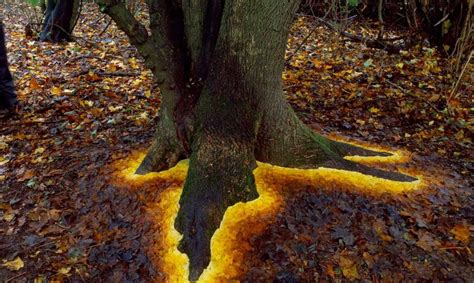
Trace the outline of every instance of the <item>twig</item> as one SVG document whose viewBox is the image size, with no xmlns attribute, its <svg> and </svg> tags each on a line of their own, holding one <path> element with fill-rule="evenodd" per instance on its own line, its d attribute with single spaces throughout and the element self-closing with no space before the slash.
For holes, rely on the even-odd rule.
<svg viewBox="0 0 474 283">
<path fill-rule="evenodd" d="M 310 37 L 315 31 L 317 27 L 316 25 L 311 31 L 302 41 L 291 55 L 287 58 L 285 63 L 288 64 L 294 56 L 296 54 L 297 54 L 302 47 L 307 41 Z"/>
<path fill-rule="evenodd" d="M 464 66 L 463 69 L 460 74 L 457 81 L 452 90 L 447 100 L 449 106 L 449 103 L 453 97 L 455 98 L 457 95 L 455 95 L 460 83 L 469 64 L 471 59 L 474 52 L 474 51 L 471 51 L 467 61 Z"/>
<path fill-rule="evenodd" d="M 82 13 L 83 4 L 83 0 L 80 0 L 79 7 L 76 19 L 75 20 L 73 26 L 72 24 L 72 29 L 73 31 L 76 26 Z"/>
<path fill-rule="evenodd" d="M 102 36 L 106 31 L 108 29 L 112 22 L 112 20 L 110 17 L 109 21 L 102 31 L 99 33 L 99 36 Z"/>
<path fill-rule="evenodd" d="M 294 56 L 295 54 L 299 52 L 299 51 L 302 47 L 307 41 L 310 37 L 316 30 L 318 27 L 319 26 L 314 26 L 310 32 L 302 41 L 295 50 L 286 60 L 285 64 L 288 64 Z M 329 11 L 324 15 L 323 19 L 324 19 L 328 16 L 330 11 Z M 314 12 L 313 13 L 314 15 Z"/>
<path fill-rule="evenodd" d="M 435 28 L 437 26 L 446 20 L 449 16 L 450 14 L 449 13 L 447 14 L 440 20 L 435 24 L 434 25 Z"/>
<path fill-rule="evenodd" d="M 25 272 L 23 272 L 19 274 L 6 280 L 5 283 L 10 282 L 23 276 L 27 273 Z"/>
<path fill-rule="evenodd" d="M 438 249 L 445 250 L 467 250 L 469 254 L 471 254 L 471 250 L 467 247 L 460 246 L 457 246 L 453 247 L 441 247 Z"/>
<path fill-rule="evenodd" d="M 91 24 L 95 24 L 102 20 L 103 19 L 108 15 L 106 14 L 101 14 L 103 15 L 96 20 L 90 24 L 88 25 L 91 26 Z"/>
</svg>

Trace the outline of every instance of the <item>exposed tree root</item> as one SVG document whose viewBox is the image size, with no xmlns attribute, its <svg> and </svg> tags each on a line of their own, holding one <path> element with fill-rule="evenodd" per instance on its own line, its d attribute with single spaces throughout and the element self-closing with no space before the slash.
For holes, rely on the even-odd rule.
<svg viewBox="0 0 474 283">
<path fill-rule="evenodd" d="M 179 161 L 188 157 L 187 153 L 184 149 L 176 134 L 174 122 L 165 115 L 162 115 L 160 122 L 158 124 L 154 141 L 145 158 L 136 171 L 136 174 L 142 175 L 151 172 L 157 172 L 169 169 L 178 163 Z"/>
<path fill-rule="evenodd" d="M 190 262 L 190 280 L 197 280 L 210 261 L 210 242 L 214 232 L 218 229 L 227 208 L 239 202 L 247 202 L 258 197 L 252 172 L 256 165 L 251 144 L 247 143 L 235 143 L 228 141 L 217 141 L 212 137 L 203 139 L 195 152 L 191 155 L 188 174 L 180 201 L 180 209 L 175 224 L 176 228 L 183 236 L 178 249 L 188 255 Z"/>
<path fill-rule="evenodd" d="M 390 156 L 391 154 L 386 152 L 376 151 L 374 151 L 357 146 L 342 142 L 336 141 L 331 141 L 331 142 L 341 156 L 352 156 L 356 155 L 361 156 Z"/>
<path fill-rule="evenodd" d="M 245 139 L 243 141 L 233 135 L 213 134 L 200 134 L 193 147 L 188 174 L 181 199 L 179 212 L 174 226 L 183 236 L 179 246 L 180 251 L 188 255 L 190 262 L 190 280 L 197 280 L 210 261 L 210 245 L 213 234 L 218 229 L 227 208 L 239 202 L 247 202 L 258 197 L 252 172 L 256 165 L 254 141 Z M 273 140 L 273 144 L 283 146 L 265 157 L 277 157 L 272 160 L 268 158 L 261 161 L 285 167 L 308 168 L 324 167 L 352 171 L 381 178 L 402 182 L 415 182 L 415 178 L 396 172 L 391 172 L 369 167 L 343 158 L 349 155 L 372 156 L 391 156 L 385 152 L 377 152 L 346 143 L 330 140 L 312 131 L 304 125 L 300 125 L 299 133 L 304 135 L 297 137 L 291 137 L 287 135 L 281 141 Z M 156 140 L 137 172 L 141 173 L 164 170 L 173 166 L 181 159 L 185 157 L 184 150 L 172 133 L 159 127 L 161 137 Z M 297 147 L 294 142 L 302 142 Z M 280 144 L 286 140 L 287 144 Z M 286 152 L 280 152 L 286 148 Z M 166 133 L 170 135 L 165 138 Z"/>
<path fill-rule="evenodd" d="M 210 243 L 214 232 L 218 229 L 227 208 L 237 203 L 252 200 L 258 197 L 252 172 L 256 165 L 256 160 L 284 167 L 305 168 L 324 167 L 352 171 L 381 178 L 402 182 L 415 182 L 415 178 L 396 172 L 391 172 L 369 167 L 343 158 L 347 156 L 355 155 L 364 156 L 391 156 L 389 153 L 370 150 L 343 142 L 333 141 L 314 132 L 300 121 L 289 106 L 282 104 L 281 108 L 275 107 L 277 115 L 273 114 L 273 119 L 264 119 L 259 129 L 260 133 L 254 138 L 245 121 L 241 120 L 232 122 L 220 120 L 218 113 L 208 113 L 204 116 L 210 124 L 203 124 L 199 133 L 195 133 L 188 174 L 180 202 L 180 208 L 175 224 L 176 229 L 183 235 L 179 249 L 190 258 L 190 280 L 197 280 L 210 261 Z M 164 115 L 157 128 L 157 136 L 145 159 L 137 170 L 139 174 L 168 169 L 188 155 L 177 136 L 173 120 Z"/>
<path fill-rule="evenodd" d="M 343 159 L 341 159 L 335 162 L 327 162 L 324 167 L 344 170 L 358 172 L 363 174 L 385 179 L 401 182 L 409 182 L 416 181 L 417 179 L 407 175 L 398 172 L 379 170 L 381 169 L 374 168 L 355 162 Z"/>
</svg>

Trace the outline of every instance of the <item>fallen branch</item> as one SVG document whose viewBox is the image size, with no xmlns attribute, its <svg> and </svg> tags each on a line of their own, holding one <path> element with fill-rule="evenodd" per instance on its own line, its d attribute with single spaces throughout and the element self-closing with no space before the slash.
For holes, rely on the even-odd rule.
<svg viewBox="0 0 474 283">
<path fill-rule="evenodd" d="M 135 76 L 140 76 L 140 73 L 127 72 L 123 71 L 111 72 L 106 72 L 99 70 L 95 72 L 96 75 L 101 76 L 121 77 L 125 77 L 130 76 L 130 77 Z"/>
<path fill-rule="evenodd" d="M 93 73 L 98 76 L 119 77 L 129 77 L 140 76 L 140 73 L 128 72 L 122 71 L 110 72 L 106 72 L 101 70 L 100 70 L 93 71 Z M 79 72 L 72 74 L 72 77 L 78 77 L 80 76 L 89 74 L 90 70 L 89 69 L 87 70 L 83 70 Z"/>
<path fill-rule="evenodd" d="M 388 43 L 388 41 L 396 41 L 402 38 L 390 39 L 381 39 L 383 38 L 375 39 L 367 38 L 349 33 L 350 32 L 342 31 L 338 30 L 335 26 L 328 22 L 322 19 L 316 18 L 327 27 L 337 32 L 353 41 L 365 43 L 367 47 L 385 50 L 386 51 L 392 54 L 396 54 L 400 52 L 400 47 L 396 45 Z"/>
</svg>

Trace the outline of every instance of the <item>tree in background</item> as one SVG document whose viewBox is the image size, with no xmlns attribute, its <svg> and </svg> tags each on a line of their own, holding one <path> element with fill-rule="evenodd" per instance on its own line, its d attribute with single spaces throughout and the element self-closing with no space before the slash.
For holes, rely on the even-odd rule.
<svg viewBox="0 0 474 283">
<path fill-rule="evenodd" d="M 401 174 L 374 169 L 343 159 L 347 155 L 386 155 L 328 139 L 314 132 L 300 121 L 286 100 L 283 91 L 282 73 L 284 68 L 284 57 L 289 30 L 300 1 L 244 0 L 148 1 L 151 33 L 132 15 L 123 2 L 114 0 L 98 0 L 101 10 L 108 14 L 126 34 L 142 55 L 160 87 L 162 96 L 156 135 L 153 144 L 136 173 L 142 174 L 168 169 L 182 159 L 190 158 L 189 170 L 180 201 L 181 206 L 174 226 L 184 235 L 179 248 L 188 255 L 190 262 L 190 279 L 196 280 L 210 261 L 210 239 L 218 227 L 227 208 L 238 202 L 245 202 L 258 197 L 252 172 L 259 161 L 287 167 L 312 168 L 322 166 L 356 171 L 380 177 L 401 181 L 412 181 L 412 178 Z"/>
<path fill-rule="evenodd" d="M 463 0 L 328 0 L 303 0 L 300 8 L 303 13 L 319 16 L 323 16 L 329 11 L 333 11 L 337 15 L 344 14 L 344 8 L 350 8 L 353 15 L 364 15 L 365 17 L 379 21 L 381 25 L 385 25 L 400 28 L 408 28 L 416 32 L 414 34 L 425 33 L 430 39 L 432 43 L 438 45 L 442 51 L 454 51 L 460 40 L 463 40 L 463 31 L 467 28 L 472 29 L 472 25 L 469 25 L 473 16 L 472 11 L 473 1 Z M 332 20 L 339 20 L 332 12 Z M 346 12 L 346 17 L 350 14 Z M 472 36 L 470 39 L 472 45 Z"/>
<path fill-rule="evenodd" d="M 9 70 L 8 66 L 8 62 L 4 30 L 2 21 L 0 19 L 0 109 L 5 109 L 12 110 L 18 104 L 15 92 L 15 89 L 12 76 Z"/>
<path fill-rule="evenodd" d="M 40 35 L 40 40 L 45 41 L 58 42 L 71 40 L 71 36 L 78 16 L 79 6 L 80 5 L 79 0 L 47 0 L 45 8 L 45 13 L 43 23 L 42 31 Z M 42 1 L 42 5 L 44 5 L 44 1 Z"/>
</svg>

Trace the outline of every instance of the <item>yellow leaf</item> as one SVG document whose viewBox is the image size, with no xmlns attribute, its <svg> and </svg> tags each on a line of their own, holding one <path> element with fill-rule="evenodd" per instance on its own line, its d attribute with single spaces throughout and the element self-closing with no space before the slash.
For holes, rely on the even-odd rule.
<svg viewBox="0 0 474 283">
<path fill-rule="evenodd" d="M 111 105 L 111 106 L 108 107 L 108 110 L 112 112 L 115 112 L 120 110 L 124 107 L 123 106 L 119 106 L 115 107 Z"/>
<path fill-rule="evenodd" d="M 132 86 L 137 87 L 143 84 L 143 81 L 140 79 L 136 79 L 132 82 Z"/>
<path fill-rule="evenodd" d="M 80 103 L 81 105 L 90 107 L 94 106 L 94 102 L 89 100 L 81 100 Z"/>
<path fill-rule="evenodd" d="M 455 138 L 459 141 L 462 141 L 464 137 L 464 132 L 465 131 L 461 130 L 459 132 L 455 134 Z"/>
<path fill-rule="evenodd" d="M 60 87 L 53 87 L 51 90 L 51 94 L 58 96 L 62 94 L 62 91 Z"/>
<path fill-rule="evenodd" d="M 4 158 L 5 157 L 0 157 L 0 166 L 2 166 L 9 162 L 9 160 Z"/>
<path fill-rule="evenodd" d="M 45 150 L 45 148 L 44 147 L 41 147 L 37 148 L 34 152 L 34 154 L 42 154 Z"/>
<path fill-rule="evenodd" d="M 374 113 L 375 114 L 381 111 L 379 110 L 381 109 L 379 109 L 375 107 L 372 107 L 369 109 L 370 113 Z"/>
<path fill-rule="evenodd" d="M 351 266 L 353 267 L 347 268 L 342 268 L 343 275 L 348 278 L 351 279 L 358 279 L 359 277 L 358 271 L 356 265 Z"/>
<path fill-rule="evenodd" d="M 13 261 L 10 261 L 3 264 L 1 265 L 3 266 L 10 270 L 15 271 L 16 271 L 24 267 L 24 263 L 20 257 L 16 257 Z"/>
<path fill-rule="evenodd" d="M 148 119 L 148 113 L 146 112 L 142 112 L 139 116 L 139 118 L 144 120 Z"/>
<path fill-rule="evenodd" d="M 397 66 L 396 67 L 400 69 L 403 69 L 404 65 L 403 63 L 399 63 L 395 65 Z"/>
<path fill-rule="evenodd" d="M 9 212 L 5 212 L 3 216 L 3 220 L 4 220 L 8 222 L 12 221 L 14 219 L 15 215 L 13 213 Z"/>
<path fill-rule="evenodd" d="M 71 267 L 62 267 L 64 268 L 60 268 L 58 271 L 58 273 L 65 275 L 69 273 L 71 269 Z"/>
<path fill-rule="evenodd" d="M 356 263 L 349 258 L 342 256 L 340 258 L 340 265 L 344 276 L 350 279 L 357 279 L 360 277 L 359 276 Z"/>
<path fill-rule="evenodd" d="M 135 58 L 130 58 L 128 61 L 132 68 L 134 69 L 138 69 L 139 67 L 139 66 Z"/>
<path fill-rule="evenodd" d="M 111 63 L 108 65 L 108 67 L 109 71 L 114 72 L 118 71 L 117 70 L 117 66 L 115 64 Z"/>
<path fill-rule="evenodd" d="M 38 276 L 38 277 L 34 279 L 34 283 L 44 283 L 48 282 L 44 276 L 42 275 Z"/>
<path fill-rule="evenodd" d="M 459 224 L 452 228 L 450 232 L 455 236 L 455 239 L 464 243 L 469 243 L 470 233 L 469 228 L 466 226 Z"/>
</svg>

